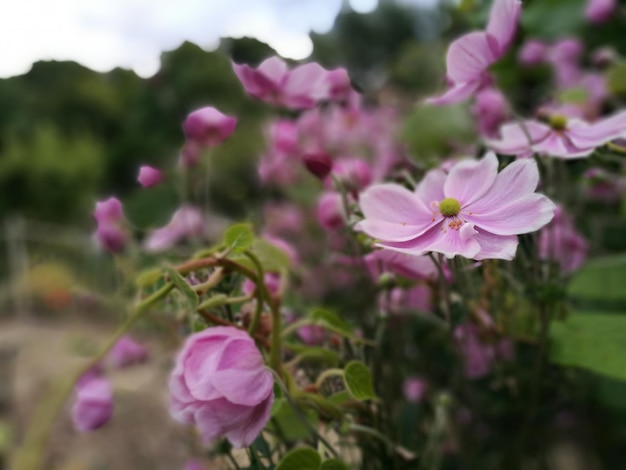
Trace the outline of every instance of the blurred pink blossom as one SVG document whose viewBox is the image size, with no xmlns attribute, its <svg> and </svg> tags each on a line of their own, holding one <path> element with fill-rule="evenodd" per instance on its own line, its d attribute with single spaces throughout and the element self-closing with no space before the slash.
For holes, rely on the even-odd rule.
<svg viewBox="0 0 626 470">
<path fill-rule="evenodd" d="M 185 120 L 183 124 L 183 130 L 188 141 L 194 142 L 201 146 L 210 148 L 219 144 L 228 138 L 235 129 L 237 122 L 236 118 L 222 113 L 214 107 L 204 107 L 190 113 Z"/>
<path fill-rule="evenodd" d="M 151 166 L 144 165 L 140 167 L 138 176 L 137 181 L 144 187 L 152 187 L 158 185 L 162 180 L 162 175 L 161 171 Z"/>
<path fill-rule="evenodd" d="M 188 205 L 184 205 L 175 212 L 170 221 L 166 226 L 155 230 L 148 236 L 144 242 L 144 246 L 147 251 L 154 252 L 163 251 L 173 246 L 182 239 L 188 237 L 198 237 L 202 235 L 204 231 L 204 224 L 202 214 L 198 208 Z"/>
<path fill-rule="evenodd" d="M 85 432 L 98 429 L 106 424 L 110 419 L 113 413 L 113 400 L 111 388 L 109 381 L 101 377 L 91 376 L 77 382 L 75 390 L 76 395 L 74 403 L 72 407 L 72 418 L 75 428 L 80 432 Z"/>
</svg>

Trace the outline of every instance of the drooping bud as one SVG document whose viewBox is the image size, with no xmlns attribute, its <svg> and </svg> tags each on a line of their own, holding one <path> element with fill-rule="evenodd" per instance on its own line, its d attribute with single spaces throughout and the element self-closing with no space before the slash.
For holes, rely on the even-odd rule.
<svg viewBox="0 0 626 470">
<path fill-rule="evenodd" d="M 76 399 L 72 408 L 72 419 L 75 427 L 78 431 L 85 432 L 95 430 L 101 427 L 108 422 L 113 413 L 113 405 L 112 394 L 110 384 L 106 379 L 99 377 L 94 377 L 79 381 L 76 386 Z"/>
<path fill-rule="evenodd" d="M 323 181 L 330 173 L 333 167 L 332 161 L 329 155 L 322 151 L 307 152 L 302 158 L 304 164 L 311 174 Z"/>
</svg>

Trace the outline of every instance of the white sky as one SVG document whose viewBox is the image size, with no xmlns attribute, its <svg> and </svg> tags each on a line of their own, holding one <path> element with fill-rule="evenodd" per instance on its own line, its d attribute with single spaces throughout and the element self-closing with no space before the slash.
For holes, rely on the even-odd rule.
<svg viewBox="0 0 626 470">
<path fill-rule="evenodd" d="M 106 72 L 117 66 L 132 69 L 143 77 L 152 75 L 159 69 L 159 56 L 163 51 L 174 49 L 187 39 L 207 49 L 216 48 L 220 37 L 234 37 L 251 36 L 267 43 L 282 56 L 295 59 L 304 59 L 312 52 L 312 44 L 308 36 L 310 31 L 322 33 L 330 29 L 342 5 L 342 0 L 0 0 L 0 78 L 26 73 L 36 60 L 73 60 L 97 71 Z M 357 12 L 366 13 L 376 8 L 379 0 L 349 0 L 350 7 Z M 428 4 L 437 0 L 407 0 L 413 3 Z"/>
</svg>

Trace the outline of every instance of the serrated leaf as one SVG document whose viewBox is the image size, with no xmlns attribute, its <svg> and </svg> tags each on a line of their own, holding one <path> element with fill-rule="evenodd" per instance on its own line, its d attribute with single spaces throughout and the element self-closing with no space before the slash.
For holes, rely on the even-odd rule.
<svg viewBox="0 0 626 470">
<path fill-rule="evenodd" d="M 279 247 L 264 239 L 260 238 L 256 238 L 252 245 L 252 250 L 260 261 L 265 271 L 279 271 L 290 268 L 291 262 L 289 255 Z"/>
<path fill-rule="evenodd" d="M 328 460 L 327 460 L 322 463 L 321 470 L 350 470 L 350 467 L 345 463 L 339 460 L 335 459 L 330 459 Z"/>
<path fill-rule="evenodd" d="M 163 275 L 163 270 L 159 268 L 155 268 L 140 272 L 135 281 L 135 285 L 139 288 L 144 288 L 149 287 L 156 283 Z"/>
<path fill-rule="evenodd" d="M 188 301 L 190 305 L 191 310 L 195 310 L 198 304 L 199 299 L 197 294 L 190 286 L 182 276 L 175 270 L 171 268 L 164 268 L 169 278 L 176 288 L 181 291 Z"/>
<path fill-rule="evenodd" d="M 551 338 L 550 358 L 552 362 L 566 366 L 580 367 L 615 379 L 626 380 L 626 315 L 588 312 L 586 313 L 575 313 L 569 316 L 566 321 L 552 323 L 550 334 Z"/>
<path fill-rule="evenodd" d="M 309 447 L 301 447 L 293 450 L 289 452 L 282 458 L 277 467 L 277 470 L 320 470 L 322 459 L 319 453 L 315 450 Z"/>
<path fill-rule="evenodd" d="M 369 368 L 363 363 L 359 361 L 351 361 L 346 366 L 344 370 L 344 381 L 346 388 L 352 397 L 358 400 L 375 399 L 376 395 L 373 388 L 371 374 Z"/>
<path fill-rule="evenodd" d="M 224 235 L 224 243 L 231 253 L 242 253 L 251 248 L 255 238 L 253 230 L 251 225 L 247 223 L 240 223 L 232 226 L 227 229 Z"/>
</svg>

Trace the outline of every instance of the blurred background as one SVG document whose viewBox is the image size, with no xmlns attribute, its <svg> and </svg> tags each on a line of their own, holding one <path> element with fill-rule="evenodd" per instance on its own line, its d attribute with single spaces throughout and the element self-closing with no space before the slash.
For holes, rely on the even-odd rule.
<svg viewBox="0 0 626 470">
<path fill-rule="evenodd" d="M 146 191 L 135 182 L 139 166 L 173 167 L 183 143 L 182 121 L 190 111 L 209 104 L 240 119 L 235 134 L 210 157 L 214 163 L 211 188 L 215 213 L 230 219 L 246 218 L 262 190 L 256 178 L 256 161 L 264 149 L 263 124 L 272 114 L 272 109 L 248 97 L 233 72 L 230 61 L 255 65 L 273 54 L 295 61 L 316 61 L 326 68 L 347 67 L 354 87 L 372 102 L 396 107 L 408 118 L 400 134 L 410 158 L 445 157 L 442 142 L 454 134 L 460 143 L 474 139 L 475 126 L 468 111 L 458 108 L 427 113 L 414 107 L 420 99 L 443 88 L 445 50 L 450 39 L 485 22 L 491 2 L 478 0 L 139 0 L 19 0 L 4 0 L 0 7 L 0 289 L 0 318 L 16 315 L 36 320 L 33 327 L 8 323 L 0 329 L 0 455 L 18 431 L 2 424 L 2 416 L 16 412 L 9 402 L 19 397 L 18 423 L 54 368 L 71 368 L 73 363 L 54 362 L 69 350 L 89 355 L 107 331 L 78 322 L 74 329 L 56 329 L 53 317 L 36 317 L 42 308 L 60 312 L 68 306 L 68 287 L 80 283 L 96 291 L 117 284 L 113 260 L 99 253 L 89 235 L 96 228 L 92 215 L 95 201 L 114 195 L 124 201 L 125 216 L 141 231 L 164 225 L 181 202 L 175 180 Z M 623 22 L 613 21 L 599 28 L 588 25 L 583 15 L 585 0 L 526 0 L 516 46 L 497 68 L 498 82 L 521 111 L 531 111 L 536 86 L 546 75 L 541 69 L 522 73 L 515 63 L 515 50 L 528 36 L 550 42 L 569 35 L 581 38 L 590 50 L 605 44 L 626 55 Z M 143 450 L 116 441 L 116 427 L 104 430 L 112 439 L 102 439 L 100 455 L 121 447 L 136 455 L 101 468 L 142 468 L 171 436 L 164 431 Z M 622 222 L 610 213 L 600 220 L 607 225 L 595 242 L 596 252 L 609 253 L 626 250 Z M 152 412 L 168 423 L 166 408 L 136 397 L 122 405 L 131 423 Z M 120 379 L 128 390 L 161 382 L 168 359 L 164 356 L 159 370 L 135 383 L 130 374 Z M 28 376 L 15 378 L 14 360 L 17 342 L 29 351 L 20 367 Z M 158 468 L 174 468 L 188 449 L 173 449 Z M 96 468 L 83 463 L 91 458 L 57 461 L 58 468 Z M 54 445 L 60 447 L 85 443 L 63 440 L 72 432 L 68 423 Z M 624 93 L 624 68 L 614 91 Z M 149 434 L 153 422 L 135 432 Z"/>
</svg>

